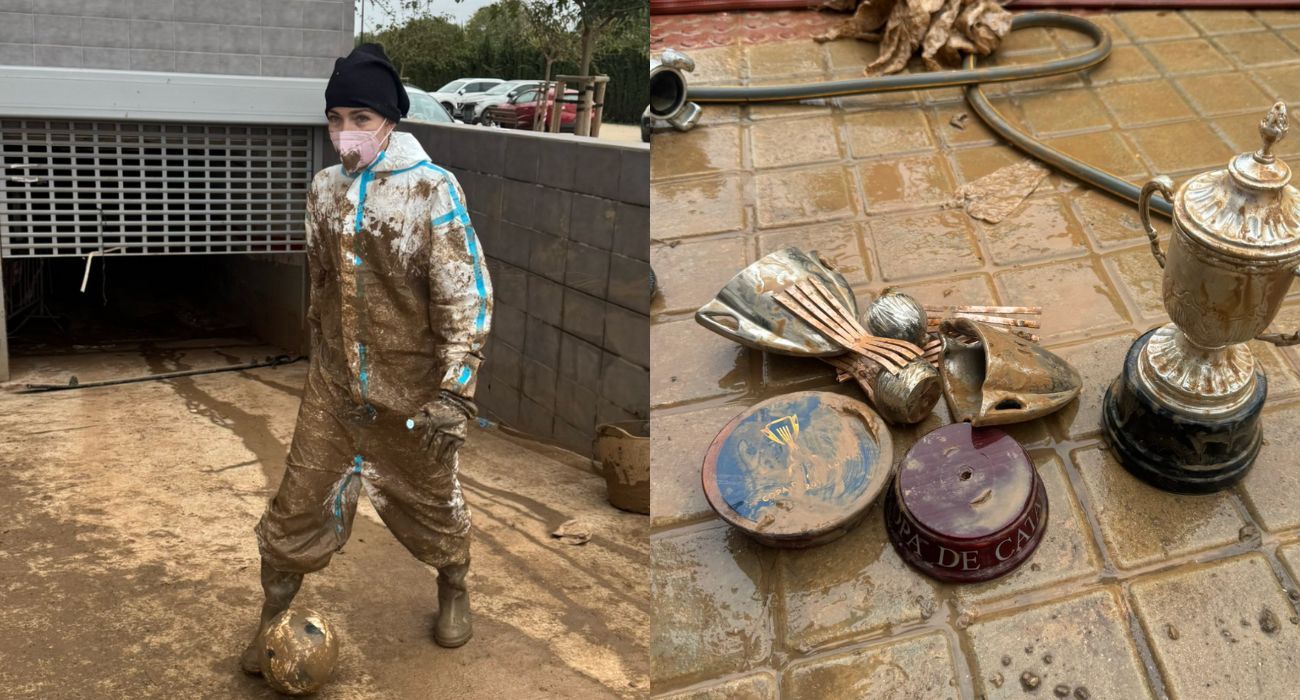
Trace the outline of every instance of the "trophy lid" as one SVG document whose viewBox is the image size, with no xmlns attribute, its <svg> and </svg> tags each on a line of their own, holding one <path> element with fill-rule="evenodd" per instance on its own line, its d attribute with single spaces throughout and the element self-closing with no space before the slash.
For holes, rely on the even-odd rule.
<svg viewBox="0 0 1300 700">
<path fill-rule="evenodd" d="M 1287 106 L 1281 101 L 1274 104 L 1260 124 L 1262 146 L 1257 152 L 1240 154 L 1232 159 L 1226 168 L 1198 174 L 1186 183 L 1174 198 L 1175 217 L 1190 236 L 1218 252 L 1234 257 L 1260 261 L 1278 260 L 1300 255 L 1300 192 L 1290 185 L 1291 171 L 1287 163 L 1272 153 L 1273 146 L 1287 135 Z"/>
</svg>

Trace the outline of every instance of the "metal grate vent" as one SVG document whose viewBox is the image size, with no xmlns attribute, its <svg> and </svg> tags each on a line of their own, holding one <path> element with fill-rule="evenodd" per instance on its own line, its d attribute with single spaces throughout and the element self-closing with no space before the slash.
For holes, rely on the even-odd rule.
<svg viewBox="0 0 1300 700">
<path fill-rule="evenodd" d="M 0 258 L 82 256 L 98 251 L 106 255 L 161 255 L 231 253 L 292 253 L 304 250 L 303 222 L 306 196 L 314 170 L 311 127 L 256 126 L 29 119 L 0 119 L 0 249 Z"/>
</svg>

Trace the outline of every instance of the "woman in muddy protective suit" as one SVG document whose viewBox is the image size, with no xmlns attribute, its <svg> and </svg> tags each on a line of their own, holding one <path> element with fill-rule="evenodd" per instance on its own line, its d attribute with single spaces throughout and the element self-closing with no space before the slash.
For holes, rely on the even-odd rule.
<svg viewBox="0 0 1300 700">
<path fill-rule="evenodd" d="M 472 399 L 492 309 L 491 284 L 460 186 L 452 174 L 432 163 L 413 135 L 393 131 L 410 104 L 398 76 L 379 46 L 369 43 L 338 60 L 325 92 L 330 137 L 343 163 L 317 172 L 308 195 L 306 225 L 310 292 L 310 368 L 283 479 L 256 528 L 262 560 L 261 578 L 265 596 L 257 635 L 240 660 L 249 673 L 259 672 L 258 642 L 269 620 L 289 606 L 305 574 L 324 568 L 349 537 L 360 493 L 363 489 L 388 527 L 412 554 L 438 571 L 438 614 L 433 637 L 441 647 L 458 647 L 472 636 L 466 582 L 469 559 L 469 515 L 457 478 L 457 453 L 476 410 Z"/>
</svg>

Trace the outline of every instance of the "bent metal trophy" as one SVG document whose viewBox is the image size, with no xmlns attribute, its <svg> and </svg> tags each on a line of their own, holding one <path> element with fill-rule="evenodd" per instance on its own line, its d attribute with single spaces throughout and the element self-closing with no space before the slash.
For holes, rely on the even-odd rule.
<svg viewBox="0 0 1300 700">
<path fill-rule="evenodd" d="M 1191 177 L 1173 196 L 1173 181 L 1163 176 L 1146 183 L 1139 200 L 1139 213 L 1156 259 L 1163 268 L 1163 301 L 1172 323 L 1145 333 L 1129 348 L 1122 373 L 1107 391 L 1104 406 L 1104 435 L 1127 470 L 1152 485 L 1175 492 L 1200 493 L 1221 490 L 1241 479 L 1253 464 L 1262 440 L 1259 417 L 1267 389 L 1266 377 L 1257 369 L 1246 341 L 1257 338 L 1283 345 L 1298 343 L 1300 334 L 1259 336 L 1274 318 L 1300 263 L 1300 192 L 1290 186 L 1291 170 L 1270 151 L 1287 132 L 1287 108 L 1279 101 L 1260 124 L 1263 146 L 1258 152 L 1238 155 L 1223 169 Z M 1150 198 L 1156 190 L 1173 204 L 1173 228 L 1167 260 L 1150 221 Z"/>
</svg>

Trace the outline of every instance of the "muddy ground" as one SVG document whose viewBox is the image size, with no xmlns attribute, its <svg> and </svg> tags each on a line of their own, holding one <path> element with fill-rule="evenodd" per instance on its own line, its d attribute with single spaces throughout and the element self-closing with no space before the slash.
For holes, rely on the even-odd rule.
<svg viewBox="0 0 1300 700">
<path fill-rule="evenodd" d="M 277 353 L 275 349 L 233 341 L 163 343 L 13 360 L 14 380 L 0 396 L 0 589 L 0 695 L 6 698 L 270 698 L 277 694 L 237 669 L 237 656 L 251 631 L 261 596 L 253 526 L 280 479 L 307 363 L 102 388 L 17 396 L 10 390 L 26 382 L 100 379 L 239 363 Z M 462 455 L 463 483 L 475 527 L 471 581 L 476 637 L 460 650 L 442 650 L 430 640 L 436 605 L 435 572 L 415 560 L 391 537 L 365 499 L 351 540 L 326 571 L 308 577 L 298 601 L 325 614 L 343 639 L 336 677 L 319 698 L 533 697 L 604 698 L 641 696 L 648 687 L 648 566 L 646 518 L 614 511 L 604 500 L 604 483 L 581 463 L 489 430 L 474 429 Z M 582 517 L 596 532 L 590 544 L 576 547 L 559 543 L 548 534 L 563 521 Z"/>
</svg>

